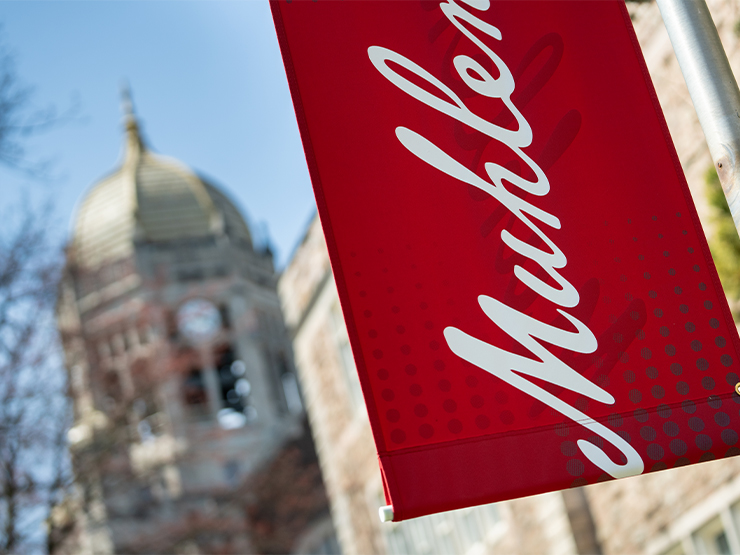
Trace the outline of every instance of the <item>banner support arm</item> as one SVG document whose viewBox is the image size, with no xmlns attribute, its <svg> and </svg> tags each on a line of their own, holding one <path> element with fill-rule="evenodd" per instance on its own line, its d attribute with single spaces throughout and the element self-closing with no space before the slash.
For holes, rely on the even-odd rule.
<svg viewBox="0 0 740 555">
<path fill-rule="evenodd" d="M 715 169 L 718 175 L 736 227 L 740 234 L 740 92 L 705 0 L 656 0 L 707 142 Z"/>
</svg>

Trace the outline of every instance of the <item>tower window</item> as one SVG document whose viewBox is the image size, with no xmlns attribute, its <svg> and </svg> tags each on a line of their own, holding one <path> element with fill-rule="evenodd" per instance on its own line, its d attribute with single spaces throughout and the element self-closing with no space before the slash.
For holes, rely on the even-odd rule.
<svg viewBox="0 0 740 555">
<path fill-rule="evenodd" d="M 207 405 L 207 396 L 202 371 L 199 369 L 191 369 L 184 383 L 184 393 L 185 403 L 189 405 Z"/>
</svg>

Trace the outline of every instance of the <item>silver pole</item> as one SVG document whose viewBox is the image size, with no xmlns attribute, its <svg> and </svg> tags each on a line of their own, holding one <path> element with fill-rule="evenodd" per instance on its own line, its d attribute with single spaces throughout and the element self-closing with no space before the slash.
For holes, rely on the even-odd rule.
<svg viewBox="0 0 740 555">
<path fill-rule="evenodd" d="M 657 0 L 658 5 L 710 150 L 711 156 L 716 169 L 736 227 L 740 234 L 740 92 L 707 6 L 704 0 Z"/>
</svg>

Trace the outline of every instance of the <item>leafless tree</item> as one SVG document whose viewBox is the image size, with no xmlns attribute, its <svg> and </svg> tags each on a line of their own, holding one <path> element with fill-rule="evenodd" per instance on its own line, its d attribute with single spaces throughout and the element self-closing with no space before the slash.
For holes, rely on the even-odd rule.
<svg viewBox="0 0 740 555">
<path fill-rule="evenodd" d="M 50 510 L 61 504 L 71 483 L 65 438 L 68 410 L 65 379 L 62 371 L 53 318 L 61 250 L 51 234 L 50 220 L 51 210 L 26 202 L 1 212 L 0 237 L 0 554 L 47 550 L 47 545 L 43 522 Z M 37 177 L 45 174 L 46 165 L 28 157 L 23 144 L 26 138 L 61 121 L 53 110 L 34 110 L 31 101 L 31 91 L 19 81 L 13 59 L 4 43 L 0 26 L 0 165 Z"/>
</svg>

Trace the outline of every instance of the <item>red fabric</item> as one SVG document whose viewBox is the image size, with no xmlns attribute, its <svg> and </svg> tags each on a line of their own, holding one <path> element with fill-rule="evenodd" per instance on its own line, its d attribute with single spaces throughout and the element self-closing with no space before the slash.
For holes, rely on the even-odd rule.
<svg viewBox="0 0 740 555">
<path fill-rule="evenodd" d="M 398 126 L 424 137 L 480 178 L 488 179 L 485 163 L 496 163 L 531 181 L 535 175 L 508 146 L 413 97 L 390 81 L 369 58 L 368 47 L 383 47 L 415 63 L 452 90 L 472 113 L 502 129 L 517 130 L 514 118 L 500 99 L 483 96 L 464 83 L 454 65 L 468 56 L 498 79 L 497 69 L 479 46 L 453 25 L 436 1 L 279 1 L 272 7 L 324 231 L 395 520 L 609 479 L 610 475 L 585 456 L 576 441 L 589 440 L 618 465 L 626 460 L 615 446 L 543 402 L 453 352 L 443 330 L 453 327 L 499 349 L 534 360 L 538 358 L 484 313 L 478 296 L 487 296 L 541 323 L 574 332 L 564 313 L 586 325 L 599 342 L 594 352 L 581 353 L 539 341 L 551 354 L 614 398 L 611 405 L 532 376 L 526 380 L 623 437 L 639 455 L 647 472 L 738 454 L 739 398 L 733 391 L 738 378 L 738 337 L 624 5 L 612 0 L 576 2 L 498 1 L 481 11 L 459 2 L 459 8 L 500 30 L 500 40 L 487 35 L 467 19 L 464 25 L 503 61 L 516 82 L 511 101 L 531 127 L 532 141 L 521 149 L 545 174 L 551 186 L 546 194 L 528 194 L 507 183 L 507 190 L 560 220 L 560 229 L 537 223 L 568 260 L 557 272 L 578 290 L 578 304 L 566 308 L 537 293 L 513 273 L 517 264 L 553 288 L 557 285 L 536 262 L 503 243 L 502 231 L 545 252 L 545 244 L 493 196 L 429 164 L 401 143 Z M 394 72 L 451 104 L 451 99 L 398 64 L 388 63 Z"/>
</svg>

